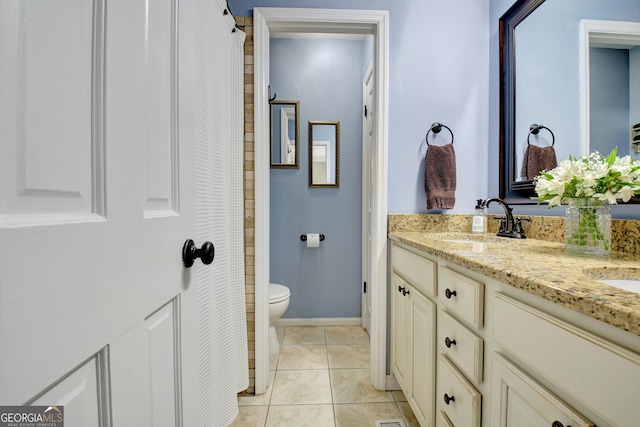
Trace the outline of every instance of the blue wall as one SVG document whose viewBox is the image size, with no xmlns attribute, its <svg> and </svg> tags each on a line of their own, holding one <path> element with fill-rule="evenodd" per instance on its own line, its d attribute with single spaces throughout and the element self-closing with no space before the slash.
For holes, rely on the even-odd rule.
<svg viewBox="0 0 640 427">
<path fill-rule="evenodd" d="M 363 40 L 330 40 L 272 39 L 270 45 L 270 85 L 280 99 L 300 100 L 300 169 L 271 169 L 270 207 L 271 235 L 270 267 L 271 281 L 288 286 L 291 290 L 291 303 L 284 317 L 301 318 L 336 317 L 361 317 L 361 214 L 362 158 L 362 98 L 363 64 L 365 45 Z M 308 121 L 340 121 L 340 188 L 309 188 L 309 150 Z M 327 237 L 318 248 L 308 248 L 300 239 L 300 234 L 321 233 Z"/>
<path fill-rule="evenodd" d="M 592 151 L 596 149 L 604 155 L 608 154 L 613 148 L 618 147 L 618 155 L 629 155 L 629 114 L 630 110 L 629 99 L 630 82 L 629 75 L 629 50 L 623 49 L 590 48 L 590 115 L 591 127 L 590 134 Z"/>
<path fill-rule="evenodd" d="M 424 137 L 431 123 L 438 120 L 451 127 L 455 134 L 458 177 L 455 209 L 443 212 L 458 213 L 472 213 L 476 198 L 498 195 L 499 182 L 499 89 L 498 20 L 515 0 L 369 0 L 229 0 L 231 8 L 235 16 L 251 16 L 253 7 L 309 7 L 389 10 L 390 17 L 389 160 L 388 213 L 426 213 L 423 183 L 425 143 Z M 567 64 L 559 64 L 562 75 L 574 76 L 562 90 L 576 106 L 575 113 L 566 115 L 552 129 L 568 128 L 559 144 L 567 145 L 569 140 L 579 141 L 579 115 L 577 108 L 579 100 L 578 17 L 572 23 L 574 30 L 568 40 L 575 44 L 573 53 L 565 57 Z M 589 14 L 588 18 L 628 20 L 631 12 L 640 10 L 640 3 L 636 0 L 616 0 L 614 8 L 608 0 L 547 0 L 548 4 L 583 11 L 599 2 L 603 15 Z M 516 206 L 515 212 L 519 214 L 540 214 L 563 215 L 565 209 L 528 206 Z M 535 115 L 537 121 L 545 121 L 539 114 L 549 107 L 550 100 L 543 96 L 542 105 Z M 429 213 L 443 213 L 436 210 Z"/>
<path fill-rule="evenodd" d="M 490 157 L 488 132 L 489 116 L 488 108 L 489 96 L 489 43 L 488 22 L 489 0 L 301 0 L 229 0 L 231 8 L 235 16 L 251 16 L 253 7 L 308 7 L 388 10 L 390 18 L 389 104 L 388 203 L 389 213 L 472 213 L 476 199 L 498 194 L 488 192 L 488 164 Z M 424 187 L 424 174 L 425 136 L 431 124 L 437 121 L 446 124 L 454 131 L 457 163 L 457 187 L 455 208 L 447 211 L 437 210 L 427 211 Z M 446 143 L 448 136 L 443 131 L 434 143 Z"/>
</svg>

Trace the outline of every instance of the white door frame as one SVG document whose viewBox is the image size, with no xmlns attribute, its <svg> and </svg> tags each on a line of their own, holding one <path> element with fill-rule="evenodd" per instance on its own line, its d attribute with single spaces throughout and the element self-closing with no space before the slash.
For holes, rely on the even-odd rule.
<svg viewBox="0 0 640 427">
<path fill-rule="evenodd" d="M 388 11 L 275 8 L 254 8 L 254 53 L 255 191 L 255 394 L 263 394 L 268 384 L 269 362 L 268 340 L 269 316 L 268 290 L 270 279 L 269 263 L 270 237 L 269 201 L 270 197 L 269 102 L 268 96 L 269 74 L 269 42 L 270 32 L 371 34 L 375 37 L 374 52 L 376 107 L 379 116 L 375 126 L 376 144 L 370 154 L 375 170 L 371 183 L 374 196 L 372 220 L 372 252 L 370 262 L 372 269 L 369 286 L 372 300 L 372 313 L 370 337 L 371 383 L 377 389 L 385 389 L 386 380 L 387 266 L 387 162 L 388 128 L 389 16 Z"/>
<path fill-rule="evenodd" d="M 581 155 L 587 155 L 591 152 L 590 137 L 590 48 L 592 43 L 597 45 L 597 47 L 630 48 L 640 44 L 640 23 L 634 22 L 595 20 L 585 20 L 580 20 L 580 93 L 581 97 L 580 101 L 581 107 L 580 111 L 581 121 Z"/>
</svg>

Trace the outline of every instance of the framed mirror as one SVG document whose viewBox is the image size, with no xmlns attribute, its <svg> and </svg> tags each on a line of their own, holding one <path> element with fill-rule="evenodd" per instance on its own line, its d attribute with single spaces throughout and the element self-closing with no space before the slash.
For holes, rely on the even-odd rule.
<svg viewBox="0 0 640 427">
<path fill-rule="evenodd" d="M 309 121 L 309 188 L 324 188 L 339 187 L 339 177 L 340 121 Z"/>
<path fill-rule="evenodd" d="M 638 156 L 631 148 L 634 124 L 640 123 L 640 97 L 634 95 L 640 87 L 630 76 L 637 75 L 640 61 L 640 39 L 635 28 L 640 20 L 640 8 L 636 0 L 620 0 L 613 9 L 609 0 L 516 0 L 499 20 L 500 75 L 500 151 L 499 174 L 500 197 L 513 204 L 536 204 L 530 198 L 534 193 L 534 182 L 521 177 L 531 124 L 543 125 L 555 134 L 555 152 L 558 163 L 572 156 L 580 156 L 596 150 L 606 155 L 617 145 L 619 155 Z M 531 144 L 543 147 L 551 146 L 554 139 L 550 132 L 544 131 L 530 138 Z"/>
<path fill-rule="evenodd" d="M 516 27 L 546 0 L 519 0 L 499 19 L 500 95 L 500 128 L 499 171 L 500 179 L 499 196 L 510 203 L 536 203 L 529 199 L 534 193 L 534 185 L 532 180 L 518 180 L 516 124 Z"/>
<path fill-rule="evenodd" d="M 271 130 L 270 136 L 271 162 L 271 168 L 299 168 L 299 101 L 283 100 L 275 100 L 270 102 Z"/>
</svg>

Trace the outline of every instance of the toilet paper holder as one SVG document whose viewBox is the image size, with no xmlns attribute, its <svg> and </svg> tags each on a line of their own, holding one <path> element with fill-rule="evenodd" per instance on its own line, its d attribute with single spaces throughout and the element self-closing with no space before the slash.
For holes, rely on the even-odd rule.
<svg viewBox="0 0 640 427">
<path fill-rule="evenodd" d="M 307 241 L 307 236 L 306 234 L 302 234 L 300 237 L 300 240 L 304 242 L 305 241 Z M 326 240 L 325 239 L 324 233 L 319 235 L 319 240 L 322 241 Z"/>
</svg>

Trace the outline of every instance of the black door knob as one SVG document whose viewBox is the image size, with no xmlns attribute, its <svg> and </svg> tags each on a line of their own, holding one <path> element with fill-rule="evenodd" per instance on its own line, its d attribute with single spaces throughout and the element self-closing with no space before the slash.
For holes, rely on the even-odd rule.
<svg viewBox="0 0 640 427">
<path fill-rule="evenodd" d="M 454 290 L 455 291 L 451 291 L 448 287 L 445 291 L 445 295 L 447 299 L 451 299 L 452 296 L 457 296 L 457 292 Z"/>
<path fill-rule="evenodd" d="M 204 265 L 212 264 L 215 254 L 215 250 L 214 246 L 210 241 L 206 241 L 202 244 L 201 248 L 197 248 L 194 241 L 191 238 L 185 241 L 182 252 L 182 259 L 185 267 L 190 268 L 194 263 L 195 259 L 200 258 Z"/>
<path fill-rule="evenodd" d="M 447 406 L 448 405 L 450 404 L 450 402 L 454 402 L 455 400 L 454 396 L 449 396 L 446 392 L 444 395 L 444 400 Z"/>
<path fill-rule="evenodd" d="M 451 348 L 452 345 L 456 345 L 456 340 L 452 340 L 448 337 L 446 337 L 445 340 L 445 344 L 447 348 Z"/>
</svg>

